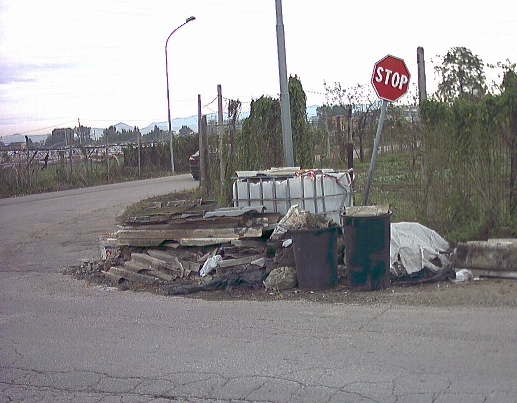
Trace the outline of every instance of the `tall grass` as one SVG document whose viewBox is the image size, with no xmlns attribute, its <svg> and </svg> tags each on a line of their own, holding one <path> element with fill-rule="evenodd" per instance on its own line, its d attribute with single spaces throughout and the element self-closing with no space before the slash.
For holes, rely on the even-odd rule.
<svg viewBox="0 0 517 403">
<path fill-rule="evenodd" d="M 384 153 L 378 156 L 375 167 L 368 203 L 370 205 L 374 205 L 389 204 L 392 212 L 392 222 L 411 221 L 421 221 L 423 209 L 420 202 L 421 192 L 420 182 L 421 170 L 419 161 L 414 165 L 410 154 L 405 152 L 399 152 L 397 153 Z M 361 162 L 355 162 L 355 204 L 362 205 L 364 197 L 364 193 L 370 165 L 370 161 Z"/>
</svg>

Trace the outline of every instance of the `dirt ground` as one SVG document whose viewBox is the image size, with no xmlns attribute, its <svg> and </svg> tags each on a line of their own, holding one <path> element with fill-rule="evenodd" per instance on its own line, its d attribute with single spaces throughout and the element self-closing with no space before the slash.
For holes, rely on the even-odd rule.
<svg viewBox="0 0 517 403">
<path fill-rule="evenodd" d="M 350 305 L 371 306 L 391 304 L 392 305 L 450 307 L 517 307 L 517 280 L 507 279 L 485 278 L 476 279 L 466 283 L 454 283 L 448 280 L 444 281 L 419 285 L 403 286 L 392 283 L 390 287 L 384 290 L 371 292 L 351 290 L 347 287 L 345 278 L 340 278 L 339 284 L 335 287 L 322 291 L 307 291 L 296 288 L 282 291 L 267 291 L 262 287 L 253 288 L 239 287 L 229 287 L 225 289 L 210 291 L 203 291 L 183 296 L 181 298 L 201 299 L 215 301 L 245 300 L 254 301 L 269 301 L 286 300 L 301 301 L 309 303 L 322 303 L 331 304 L 338 303 Z M 120 284 L 112 284 L 103 276 L 104 263 L 98 262 L 91 264 L 66 268 L 63 273 L 85 281 L 90 284 L 117 287 L 120 291 L 139 292 L 148 292 L 162 295 L 166 295 L 167 282 L 159 282 L 152 285 L 146 285 L 128 282 Z"/>
</svg>

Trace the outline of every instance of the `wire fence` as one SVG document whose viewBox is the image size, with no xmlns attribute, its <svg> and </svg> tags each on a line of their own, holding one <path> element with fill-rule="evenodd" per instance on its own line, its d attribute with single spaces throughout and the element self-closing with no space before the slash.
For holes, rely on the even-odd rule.
<svg viewBox="0 0 517 403">
<path fill-rule="evenodd" d="M 416 126 L 414 136 L 401 136 L 388 128 L 383 134 L 369 198 L 371 204 L 389 204 L 393 212 L 392 221 L 415 221 L 430 227 L 452 240 L 489 236 L 495 229 L 506 228 L 517 230 L 517 141 L 502 133 L 492 133 L 470 138 L 468 146 L 464 144 L 465 138 L 456 138 L 446 130 L 429 130 L 422 126 Z M 143 144 L 131 143 L 59 148 L 30 148 L 22 150 L 0 150 L 1 197 L 19 194 L 103 183 L 107 181 L 128 180 L 171 173 L 170 142 L 157 142 Z M 359 138 L 354 137 L 355 203 L 361 204 L 373 146 L 374 130 L 368 130 L 359 143 Z M 335 150 L 325 158 L 315 154 L 314 168 L 347 169 L 346 157 L 337 147 L 346 140 L 338 137 L 348 135 L 346 130 L 337 135 L 328 133 L 323 141 L 315 135 L 315 140 L 329 144 L 323 149 Z M 174 160 L 176 173 L 189 173 L 188 157 L 198 150 L 198 135 L 193 135 L 174 139 Z M 217 142 L 213 140 L 211 154 L 218 155 Z M 220 164 L 217 158 L 212 160 L 212 164 Z M 217 137 L 217 131 L 212 131 L 211 137 Z M 240 150 L 236 149 L 233 155 L 239 155 Z M 363 152 L 363 163 L 359 158 Z M 218 169 L 211 169 L 217 175 Z"/>
<path fill-rule="evenodd" d="M 23 149 L 14 150 L 8 149 L 0 150 L 0 197 L 6 197 L 23 194 L 70 188 L 80 186 L 90 186 L 98 184 L 126 180 L 131 180 L 169 174 L 172 170 L 170 141 L 159 142 L 72 146 L 59 148 L 30 146 Z M 197 148 L 197 139 L 190 135 L 188 139 L 175 139 L 173 147 L 174 171 L 178 173 L 185 173 L 189 171 L 189 157 Z"/>
</svg>

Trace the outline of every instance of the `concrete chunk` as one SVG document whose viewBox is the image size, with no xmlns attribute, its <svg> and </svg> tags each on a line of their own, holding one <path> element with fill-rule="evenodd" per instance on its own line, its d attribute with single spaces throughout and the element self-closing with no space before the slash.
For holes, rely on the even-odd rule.
<svg viewBox="0 0 517 403">
<path fill-rule="evenodd" d="M 108 273 L 112 273 L 110 277 L 114 276 L 118 276 L 125 279 L 132 281 L 137 282 L 148 284 L 152 284 L 158 279 L 155 277 L 145 275 L 133 272 L 121 267 L 111 267 Z"/>
<path fill-rule="evenodd" d="M 465 243 L 458 243 L 456 250 L 453 257 L 453 264 L 455 267 L 462 268 L 496 271 L 517 271 L 517 243 L 511 241 L 501 240 L 493 241 L 472 241 Z"/>
</svg>

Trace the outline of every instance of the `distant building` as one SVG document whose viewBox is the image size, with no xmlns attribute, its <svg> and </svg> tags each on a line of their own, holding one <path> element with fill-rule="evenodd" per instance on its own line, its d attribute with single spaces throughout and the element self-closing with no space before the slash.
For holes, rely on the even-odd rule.
<svg viewBox="0 0 517 403">
<path fill-rule="evenodd" d="M 51 144 L 60 145 L 69 145 L 73 139 L 74 137 L 74 133 L 73 129 L 69 128 L 58 128 L 53 130 L 50 138 L 50 142 Z"/>
<path fill-rule="evenodd" d="M 194 133 L 192 129 L 185 125 L 183 125 L 179 131 L 179 136 L 186 136 L 190 135 Z"/>
</svg>

